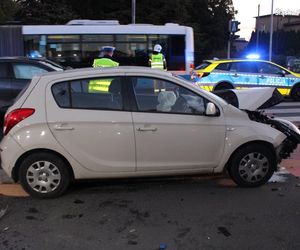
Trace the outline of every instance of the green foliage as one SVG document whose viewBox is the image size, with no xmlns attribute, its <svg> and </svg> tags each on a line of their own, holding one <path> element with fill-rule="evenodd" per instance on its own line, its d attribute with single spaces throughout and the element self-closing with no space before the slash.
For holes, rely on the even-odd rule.
<svg viewBox="0 0 300 250">
<path fill-rule="evenodd" d="M 15 15 L 17 20 L 21 21 L 25 24 L 64 24 L 70 20 L 77 17 L 69 6 L 65 0 L 15 0 L 19 7 L 19 11 Z"/>
<path fill-rule="evenodd" d="M 16 3 L 12 0 L 1 0 L 0 3 L 0 23 L 4 23 L 8 21 L 13 21 L 13 17 L 16 11 L 17 11 L 17 7 Z"/>
</svg>

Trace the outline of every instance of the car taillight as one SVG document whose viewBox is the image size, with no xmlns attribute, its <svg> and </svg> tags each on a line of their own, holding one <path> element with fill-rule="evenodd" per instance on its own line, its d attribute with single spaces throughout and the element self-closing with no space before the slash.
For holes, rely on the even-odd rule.
<svg viewBox="0 0 300 250">
<path fill-rule="evenodd" d="M 199 72 L 201 73 L 197 73 L 197 76 L 200 78 L 208 76 L 210 73 L 206 72 Z"/>
<path fill-rule="evenodd" d="M 10 130 L 17 124 L 28 117 L 32 115 L 35 111 L 35 109 L 29 108 L 19 108 L 21 109 L 16 109 L 12 111 L 5 116 L 4 122 L 4 126 L 3 131 L 4 135 L 7 135 Z"/>
</svg>

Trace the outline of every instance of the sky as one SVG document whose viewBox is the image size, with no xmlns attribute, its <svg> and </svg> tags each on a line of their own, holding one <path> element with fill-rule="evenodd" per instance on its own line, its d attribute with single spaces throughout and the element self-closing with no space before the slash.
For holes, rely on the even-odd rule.
<svg viewBox="0 0 300 250">
<path fill-rule="evenodd" d="M 239 25 L 240 31 L 238 34 L 241 38 L 245 38 L 246 40 L 250 40 L 251 33 L 255 27 L 255 19 L 254 17 L 258 15 L 258 4 L 260 4 L 260 15 L 266 15 L 271 14 L 271 6 L 272 0 L 233 0 L 233 4 L 238 13 L 235 17 L 241 24 Z M 291 11 L 300 14 L 300 0 L 274 0 L 274 14 L 279 9 L 283 11 Z"/>
</svg>

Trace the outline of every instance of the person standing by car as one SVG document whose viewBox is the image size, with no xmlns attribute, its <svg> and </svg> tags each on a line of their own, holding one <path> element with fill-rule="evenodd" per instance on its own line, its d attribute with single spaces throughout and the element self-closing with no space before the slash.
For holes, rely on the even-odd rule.
<svg viewBox="0 0 300 250">
<path fill-rule="evenodd" d="M 113 55 L 115 48 L 111 46 L 103 46 L 101 49 L 101 58 L 98 58 L 94 59 L 93 65 L 94 69 L 96 67 L 115 67 L 119 66 L 119 63 L 113 60 Z"/>
<path fill-rule="evenodd" d="M 160 44 L 156 44 L 154 47 L 153 52 L 150 56 L 149 61 L 149 66 L 152 68 L 156 69 L 167 70 L 166 61 L 166 60 L 163 54 L 161 53 L 162 47 Z"/>
<path fill-rule="evenodd" d="M 101 58 L 98 58 L 94 59 L 93 66 L 94 68 L 101 67 L 116 67 L 120 64 L 112 59 L 115 48 L 111 46 L 103 46 L 101 49 Z M 109 91 L 109 87 L 111 83 L 111 79 L 104 79 L 106 80 L 101 79 L 97 79 L 95 80 L 90 80 L 89 83 L 88 89 L 89 93 L 108 93 Z"/>
</svg>

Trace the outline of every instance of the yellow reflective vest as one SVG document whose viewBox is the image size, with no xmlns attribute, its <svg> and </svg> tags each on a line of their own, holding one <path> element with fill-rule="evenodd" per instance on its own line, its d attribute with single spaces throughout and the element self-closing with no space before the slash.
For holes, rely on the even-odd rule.
<svg viewBox="0 0 300 250">
<path fill-rule="evenodd" d="M 156 69 L 160 69 L 163 70 L 164 68 L 164 58 L 163 54 L 159 53 L 157 54 L 152 54 L 150 59 L 151 67 L 152 68 Z"/>
<path fill-rule="evenodd" d="M 89 81 L 88 92 L 91 93 L 108 93 L 109 91 L 109 87 L 111 83 L 112 79 L 94 79 L 96 80 L 91 80 Z M 107 58 L 98 58 L 94 60 L 93 65 L 94 68 L 99 67 L 115 67 L 119 66 L 119 63 L 116 62 L 111 59 Z"/>
</svg>

